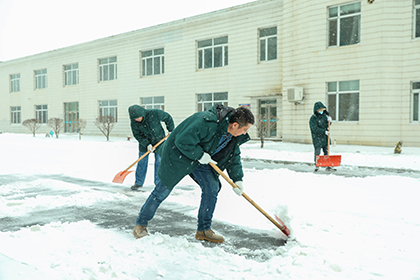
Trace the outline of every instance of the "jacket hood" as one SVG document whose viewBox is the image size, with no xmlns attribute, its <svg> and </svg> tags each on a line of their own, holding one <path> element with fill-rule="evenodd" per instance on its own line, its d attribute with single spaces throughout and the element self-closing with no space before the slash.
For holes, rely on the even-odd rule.
<svg viewBox="0 0 420 280">
<path fill-rule="evenodd" d="M 321 109 L 322 108 L 326 108 L 326 107 L 323 103 L 319 101 L 318 103 L 317 101 L 314 105 L 313 112 L 315 114 L 317 110 Z"/>
<path fill-rule="evenodd" d="M 214 108 L 216 111 L 218 121 L 220 124 L 223 120 L 225 118 L 231 113 L 235 110 L 234 108 L 222 105 L 223 104 L 216 104 L 214 107 Z"/>
<path fill-rule="evenodd" d="M 128 110 L 130 119 L 133 121 L 138 118 L 141 117 L 145 117 L 146 113 L 146 109 L 138 105 L 133 105 L 128 108 Z"/>
</svg>

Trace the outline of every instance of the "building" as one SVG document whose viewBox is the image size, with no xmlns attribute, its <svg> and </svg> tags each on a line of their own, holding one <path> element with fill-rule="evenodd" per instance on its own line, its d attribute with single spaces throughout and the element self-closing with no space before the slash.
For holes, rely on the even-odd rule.
<svg viewBox="0 0 420 280">
<path fill-rule="evenodd" d="M 29 133 L 22 125 L 23 120 L 37 117 L 45 123 L 48 118 L 58 117 L 65 119 L 65 133 L 77 132 L 73 122 L 80 117 L 88 122 L 83 134 L 101 134 L 94 122 L 99 115 L 113 115 L 117 121 L 110 137 L 131 135 L 127 109 L 131 104 L 139 104 L 149 108 L 160 108 L 170 113 L 177 124 L 196 111 L 205 110 L 217 101 L 233 107 L 248 106 L 258 118 L 273 123 L 266 137 L 290 142 L 311 143 L 311 138 L 308 123 L 316 100 L 325 103 L 333 118 L 332 139 L 339 144 L 352 144 L 390 146 L 402 139 L 405 146 L 420 146 L 419 96 L 420 88 L 420 0 L 364 0 L 356 1 L 334 0 L 305 1 L 287 0 L 262 0 L 242 5 L 48 52 L 0 63 L 0 132 Z M 38 133 L 46 133 L 50 128 L 44 123 Z M 255 125 L 251 130 L 251 137 L 258 137 Z"/>
</svg>

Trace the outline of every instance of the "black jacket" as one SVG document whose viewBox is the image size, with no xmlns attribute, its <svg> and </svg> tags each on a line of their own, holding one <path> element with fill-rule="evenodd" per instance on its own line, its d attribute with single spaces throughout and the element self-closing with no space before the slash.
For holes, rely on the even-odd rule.
<svg viewBox="0 0 420 280">
<path fill-rule="evenodd" d="M 326 147 L 328 144 L 328 137 L 325 133 L 328 129 L 328 121 L 327 117 L 330 115 L 326 109 L 323 114 L 320 114 L 316 111 L 322 108 L 326 108 L 322 102 L 315 102 L 313 110 L 313 114 L 309 120 L 309 124 L 311 132 L 313 145 L 315 148 L 319 148 Z"/>
<path fill-rule="evenodd" d="M 161 110 L 155 109 L 145 109 L 138 105 L 131 105 L 128 110 L 131 123 L 131 127 L 133 135 L 139 143 L 139 150 L 142 152 L 147 152 L 147 146 L 150 144 L 154 145 L 158 143 L 161 139 L 165 137 L 165 132 L 160 122 L 164 122 L 168 131 L 170 132 L 174 130 L 174 123 L 172 117 L 167 113 Z M 139 122 L 134 119 L 143 117 L 142 122 Z M 159 147 L 157 151 L 159 151 L 160 145 Z"/>
</svg>

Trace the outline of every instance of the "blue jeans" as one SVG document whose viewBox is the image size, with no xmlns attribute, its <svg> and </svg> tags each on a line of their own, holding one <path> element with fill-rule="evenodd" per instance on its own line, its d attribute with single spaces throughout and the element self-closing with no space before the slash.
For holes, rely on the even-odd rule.
<svg viewBox="0 0 420 280">
<path fill-rule="evenodd" d="M 214 173 L 210 165 L 200 165 L 193 173 L 199 184 L 202 190 L 201 199 L 198 215 L 198 220 L 197 231 L 205 231 L 211 228 L 212 219 L 220 187 L 219 182 Z M 149 221 L 153 218 L 157 209 L 164 200 L 168 197 L 171 192 L 171 190 L 167 188 L 160 182 L 154 189 L 142 207 L 136 221 L 136 225 L 147 226 Z"/>
<path fill-rule="evenodd" d="M 148 161 L 149 155 L 147 155 L 147 156 L 137 163 L 137 166 L 135 176 L 135 184 L 142 186 L 144 185 L 144 183 L 147 171 L 148 165 Z M 158 170 L 161 160 L 161 156 L 157 153 L 152 153 L 155 155 L 154 174 L 154 184 L 157 185 L 160 181 L 159 177 L 158 176 Z M 145 154 L 145 152 L 143 152 L 139 151 L 139 158 Z"/>
</svg>

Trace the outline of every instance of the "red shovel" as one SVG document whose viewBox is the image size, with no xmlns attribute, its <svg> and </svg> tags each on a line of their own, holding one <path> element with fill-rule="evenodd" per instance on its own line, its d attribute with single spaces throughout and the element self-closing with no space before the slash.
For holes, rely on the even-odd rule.
<svg viewBox="0 0 420 280">
<path fill-rule="evenodd" d="M 322 155 L 324 156 L 317 155 L 316 158 L 316 166 L 319 167 L 329 167 L 340 166 L 341 160 L 341 155 L 330 155 L 330 132 L 328 135 L 328 155 Z M 328 131 L 330 131 L 330 122 L 328 122 Z"/>
<path fill-rule="evenodd" d="M 276 216 L 276 220 L 275 220 L 267 213 L 260 207 L 248 196 L 244 193 L 242 193 L 242 196 L 247 200 L 259 211 L 267 218 L 277 227 L 287 236 L 289 236 L 291 232 L 290 231 L 282 221 Z M 218 173 L 234 188 L 238 188 L 238 187 L 227 175 L 222 172 L 218 166 L 212 163 L 209 163 L 216 171 Z"/>
<path fill-rule="evenodd" d="M 115 176 L 112 182 L 115 183 L 122 183 L 128 174 L 129 174 L 134 171 L 128 171 L 129 169 L 145 157 L 151 152 L 149 151 L 148 151 L 144 154 L 132 164 L 127 168 L 125 170 L 118 173 Z M 160 140 L 157 144 L 153 146 L 153 150 L 154 150 L 164 141 L 168 138 L 169 134 L 167 136 Z"/>
</svg>

